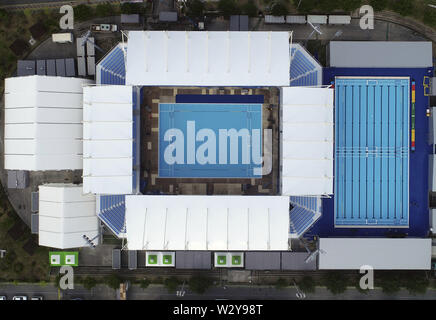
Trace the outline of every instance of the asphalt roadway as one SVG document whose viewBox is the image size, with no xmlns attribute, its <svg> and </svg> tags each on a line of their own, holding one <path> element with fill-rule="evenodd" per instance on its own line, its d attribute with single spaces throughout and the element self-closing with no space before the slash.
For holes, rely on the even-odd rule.
<svg viewBox="0 0 436 320">
<path fill-rule="evenodd" d="M 297 290 L 293 287 L 279 289 L 269 286 L 238 286 L 214 287 L 207 290 L 205 294 L 201 295 L 193 293 L 186 289 L 183 297 L 178 296 L 174 293 L 169 293 L 166 288 L 161 285 L 151 285 L 146 289 L 142 289 L 136 285 L 129 288 L 127 295 L 128 300 L 242 300 L 299 300 L 296 296 Z M 20 284 L 16 285 L 9 284 L 0 286 L 0 296 L 5 294 L 10 301 L 14 295 L 26 295 L 29 299 L 33 296 L 42 296 L 46 300 L 69 300 L 73 299 L 92 300 L 116 300 L 117 296 L 116 291 L 103 285 L 99 285 L 90 290 L 85 289 L 81 286 L 77 286 L 72 290 L 61 291 L 59 297 L 57 288 L 50 284 L 44 286 L 38 285 Z M 335 296 L 323 287 L 317 287 L 316 292 L 311 294 L 306 294 L 305 300 L 417 300 L 436 300 L 436 289 L 429 289 L 425 295 L 410 295 L 407 290 L 402 290 L 394 295 L 386 295 L 379 289 L 372 290 L 367 294 L 362 294 L 354 288 L 349 288 L 343 293 Z"/>
</svg>

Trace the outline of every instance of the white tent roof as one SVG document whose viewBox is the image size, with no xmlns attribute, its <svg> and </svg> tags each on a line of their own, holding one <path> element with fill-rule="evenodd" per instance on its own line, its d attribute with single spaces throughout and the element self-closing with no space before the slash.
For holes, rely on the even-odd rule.
<svg viewBox="0 0 436 320">
<path fill-rule="evenodd" d="M 289 206 L 289 198 L 278 196 L 144 196 L 132 195 L 126 197 L 126 223 L 128 246 L 129 250 L 288 250 Z"/>
<path fill-rule="evenodd" d="M 99 221 L 96 215 L 96 201 L 94 195 L 82 195 L 82 185 L 64 184 L 49 184 L 39 186 L 39 245 L 49 247 L 63 249 L 89 246 L 83 238 L 84 235 L 91 239 L 98 235 L 99 231 Z M 93 240 L 94 244 L 99 244 L 99 238 Z"/>
<path fill-rule="evenodd" d="M 12 170 L 67 170 L 82 169 L 82 89 L 82 85 L 92 82 L 88 80 L 72 78 L 40 76 L 30 76 L 5 79 L 5 169 Z"/>
<path fill-rule="evenodd" d="M 333 90 L 326 88 L 283 87 L 281 92 L 282 114 L 282 138 L 281 159 L 282 169 L 281 173 L 282 181 L 282 195 L 320 195 L 333 193 Z"/>
<path fill-rule="evenodd" d="M 133 85 L 155 85 L 212 86 L 289 86 L 290 57 L 289 42 L 289 32 L 211 32 L 207 31 L 199 32 L 177 31 L 129 31 L 127 58 L 126 84 Z"/>
<path fill-rule="evenodd" d="M 319 258 L 319 269 L 359 269 L 365 265 L 371 266 L 375 269 L 386 270 L 398 270 L 402 269 L 409 270 L 430 270 L 431 266 L 431 257 L 432 239 L 411 239 L 407 238 L 403 239 L 375 238 L 321 238 L 319 244 L 321 251 Z"/>
<path fill-rule="evenodd" d="M 108 86 L 84 87 L 83 134 L 83 187 L 84 193 L 108 194 L 127 194 L 132 193 L 132 175 L 133 131 L 132 86 Z"/>
</svg>

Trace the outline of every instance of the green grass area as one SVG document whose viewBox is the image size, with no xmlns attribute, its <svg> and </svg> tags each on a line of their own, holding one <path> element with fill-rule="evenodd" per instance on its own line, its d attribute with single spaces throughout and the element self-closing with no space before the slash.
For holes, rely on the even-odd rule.
<svg viewBox="0 0 436 320">
<path fill-rule="evenodd" d="M 13 210 L 4 192 L 2 187 L 0 187 L 0 249 L 7 250 L 6 257 L 0 260 L 0 281 L 12 281 L 35 282 L 50 280 L 48 275 L 49 269 L 48 248 L 42 247 L 38 247 L 33 255 L 29 255 L 22 247 L 30 238 L 37 243 L 38 240 L 36 235 L 32 235 L 29 228 L 25 228 L 25 233 L 15 242 L 7 232 L 15 223 L 23 223 Z"/>
</svg>

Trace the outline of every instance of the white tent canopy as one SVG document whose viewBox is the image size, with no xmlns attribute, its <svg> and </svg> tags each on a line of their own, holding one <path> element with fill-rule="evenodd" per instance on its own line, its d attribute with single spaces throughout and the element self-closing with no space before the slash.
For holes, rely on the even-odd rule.
<svg viewBox="0 0 436 320">
<path fill-rule="evenodd" d="M 281 92 L 281 116 L 282 120 L 281 159 L 282 170 L 281 172 L 282 194 L 295 196 L 306 195 L 320 195 L 333 193 L 333 89 L 324 88 L 282 87 Z"/>
<path fill-rule="evenodd" d="M 289 198 L 277 196 L 154 196 L 131 195 L 126 197 L 126 225 L 128 246 L 129 250 L 272 250 L 288 250 L 289 216 Z"/>
<path fill-rule="evenodd" d="M 132 193 L 132 174 L 133 164 L 132 160 L 133 146 L 133 114 L 132 103 L 133 95 L 131 86 L 118 86 L 113 85 L 109 86 L 84 87 L 83 134 L 83 185 L 84 193 L 111 194 L 127 194 Z"/>
<path fill-rule="evenodd" d="M 5 79 L 5 170 L 67 170 L 82 169 L 82 85 L 92 82 L 88 80 L 72 78 L 40 76 L 28 76 Z"/>
<path fill-rule="evenodd" d="M 94 195 L 82 195 L 82 185 L 64 184 L 49 184 L 39 186 L 39 245 L 49 247 L 63 249 L 83 247 L 89 246 L 83 238 L 83 234 L 92 239 L 99 234 L 99 221 L 97 217 L 95 208 L 96 202 Z M 98 237 L 92 241 L 98 245 L 99 239 Z"/>
<path fill-rule="evenodd" d="M 430 270 L 431 266 L 431 261 L 432 239 L 417 239 L 407 238 L 403 239 L 375 238 L 321 238 L 319 244 L 321 252 L 319 256 L 319 269 L 336 269 L 340 270 L 351 269 L 359 269 L 366 264 L 377 270 Z"/>
<path fill-rule="evenodd" d="M 289 86 L 290 56 L 288 32 L 199 32 L 176 31 L 129 31 L 127 58 L 126 84 L 133 85 L 158 85 L 209 86 Z"/>
</svg>

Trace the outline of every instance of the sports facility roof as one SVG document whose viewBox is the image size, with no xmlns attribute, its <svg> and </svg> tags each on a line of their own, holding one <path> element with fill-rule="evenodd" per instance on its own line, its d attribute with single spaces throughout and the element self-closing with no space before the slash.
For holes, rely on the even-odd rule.
<svg viewBox="0 0 436 320">
<path fill-rule="evenodd" d="M 112 194 L 125 194 L 132 193 L 133 143 L 133 113 L 132 102 L 133 98 L 132 87 L 126 86 L 114 85 L 110 86 L 84 87 L 83 106 L 83 193 Z"/>
<path fill-rule="evenodd" d="M 41 76 L 33 76 L 9 78 L 5 80 L 5 136 L 4 140 L 5 160 L 5 170 L 69 170 L 82 169 L 82 86 L 92 82 L 88 80 L 72 78 Z"/>
<path fill-rule="evenodd" d="M 432 42 L 416 41 L 411 42 L 395 41 L 331 41 L 328 50 L 329 62 L 331 67 L 348 68 L 425 68 L 433 66 L 432 51 Z"/>
<path fill-rule="evenodd" d="M 322 68 L 318 61 L 301 45 L 294 42 L 291 46 L 291 53 L 290 76 L 290 86 L 318 86 L 322 85 Z"/>
<path fill-rule="evenodd" d="M 127 245 L 130 250 L 240 250 L 244 251 L 261 250 L 288 250 L 289 202 L 288 197 L 274 196 L 165 196 L 131 195 L 126 197 L 126 215 Z"/>
<path fill-rule="evenodd" d="M 83 195 L 81 185 L 65 184 L 48 184 L 39 186 L 39 245 L 44 246 L 62 249 L 82 247 L 88 246 L 86 242 L 83 238 L 83 234 L 92 239 L 99 234 L 99 222 L 97 217 L 95 207 L 95 195 Z M 99 239 L 98 237 L 92 241 L 98 245 Z"/>
<path fill-rule="evenodd" d="M 289 85 L 290 53 L 289 40 L 290 36 L 289 32 L 217 32 L 161 31 L 129 31 L 127 58 L 126 85 L 147 85 L 222 86 L 284 86 Z"/>
<path fill-rule="evenodd" d="M 431 266 L 431 261 L 432 239 L 422 239 L 404 238 L 405 239 L 392 238 L 320 238 L 319 245 L 320 252 L 319 259 L 319 269 L 360 269 L 363 265 L 368 265 L 378 270 L 399 270 L 403 269 L 416 270 L 430 270 Z"/>
<path fill-rule="evenodd" d="M 281 194 L 286 195 L 320 195 L 333 193 L 333 102 L 334 90 L 327 88 L 282 87 L 281 92 L 282 133 L 281 142 L 281 163 L 282 167 L 281 176 Z"/>
</svg>

